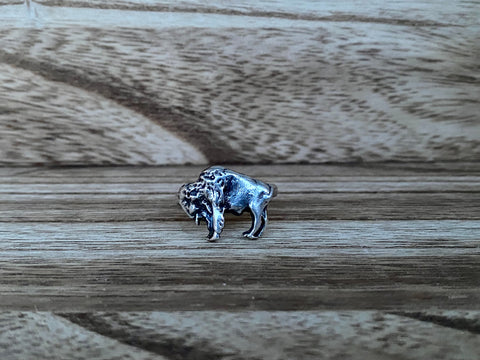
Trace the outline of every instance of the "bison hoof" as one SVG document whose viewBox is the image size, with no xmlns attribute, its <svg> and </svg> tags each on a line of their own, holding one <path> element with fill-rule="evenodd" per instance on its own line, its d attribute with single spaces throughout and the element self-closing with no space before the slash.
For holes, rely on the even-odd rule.
<svg viewBox="0 0 480 360">
<path fill-rule="evenodd" d="M 250 239 L 256 239 L 259 237 L 252 234 L 249 232 L 245 232 L 244 231 L 243 236 Z"/>
<path fill-rule="evenodd" d="M 208 241 L 213 242 L 214 242 L 220 238 L 218 237 L 220 237 L 218 233 L 214 233 L 214 234 L 208 237 Z"/>
</svg>

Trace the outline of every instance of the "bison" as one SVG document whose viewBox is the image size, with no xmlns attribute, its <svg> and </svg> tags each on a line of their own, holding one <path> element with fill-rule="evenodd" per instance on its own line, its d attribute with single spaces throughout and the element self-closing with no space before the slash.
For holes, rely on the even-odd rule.
<svg viewBox="0 0 480 360">
<path fill-rule="evenodd" d="M 258 238 L 262 233 L 267 223 L 267 207 L 271 199 L 277 195 L 277 189 L 275 185 L 271 185 L 219 166 L 214 166 L 203 171 L 196 182 L 182 185 L 178 193 L 179 203 L 183 209 L 198 225 L 203 218 L 206 222 L 209 232 L 208 241 L 218 240 L 224 226 L 224 213 L 228 212 L 239 215 L 248 210 L 252 216 L 252 224 L 250 229 L 242 234 L 246 237 L 253 239 Z"/>
</svg>

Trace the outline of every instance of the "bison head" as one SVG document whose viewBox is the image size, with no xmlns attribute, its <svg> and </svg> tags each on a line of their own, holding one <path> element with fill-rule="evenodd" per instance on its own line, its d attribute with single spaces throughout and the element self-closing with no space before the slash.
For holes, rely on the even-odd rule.
<svg viewBox="0 0 480 360">
<path fill-rule="evenodd" d="M 200 224 L 200 220 L 205 219 L 210 229 L 212 218 L 212 207 L 210 203 L 207 199 L 205 193 L 205 186 L 201 183 L 197 182 L 195 183 L 184 184 L 180 189 L 178 195 L 179 199 L 179 203 L 182 208 L 187 214 L 190 218 L 195 219 L 196 224 L 199 225 Z"/>
</svg>

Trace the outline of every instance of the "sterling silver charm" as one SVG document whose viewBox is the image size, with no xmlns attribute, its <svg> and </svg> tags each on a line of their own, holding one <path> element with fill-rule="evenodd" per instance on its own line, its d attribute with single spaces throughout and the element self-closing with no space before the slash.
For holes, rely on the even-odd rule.
<svg viewBox="0 0 480 360">
<path fill-rule="evenodd" d="M 208 241 L 214 241 L 218 239 L 224 227 L 224 212 L 230 212 L 238 216 L 248 210 L 252 216 L 252 227 L 242 235 L 252 239 L 258 238 L 262 233 L 267 223 L 267 206 L 270 200 L 277 195 L 277 189 L 275 185 L 270 185 L 244 175 L 219 166 L 213 166 L 203 171 L 196 182 L 182 185 L 178 193 L 179 203 L 188 216 L 195 220 L 197 226 L 203 218 L 206 222 L 209 232 Z"/>
</svg>

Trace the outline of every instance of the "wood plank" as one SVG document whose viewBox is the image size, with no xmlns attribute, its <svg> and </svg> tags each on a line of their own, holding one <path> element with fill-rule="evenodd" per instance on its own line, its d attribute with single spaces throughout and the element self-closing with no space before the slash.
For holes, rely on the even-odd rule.
<svg viewBox="0 0 480 360">
<path fill-rule="evenodd" d="M 421 359 L 477 360 L 480 337 L 467 332 L 405 317 L 376 311 L 314 311 L 276 312 L 248 311 L 235 312 L 219 311 L 172 312 L 124 312 L 66 313 L 5 311 L 0 313 L 0 356 L 4 359 L 17 359 L 26 360 L 42 358 L 57 359 L 119 359 L 195 359 L 200 360 L 223 359 L 334 359 L 338 358 L 359 359 Z M 470 311 L 467 316 L 478 318 L 479 312 Z"/>
<path fill-rule="evenodd" d="M 478 241 L 480 221 L 404 222 L 328 222 L 272 224 L 264 238 L 253 242 L 238 236 L 241 228 L 227 229 L 220 243 L 210 244 L 204 240 L 205 233 L 188 223 L 158 223 L 60 224 L 6 224 L 2 229 L 1 252 L 5 259 L 1 263 L 2 308 L 10 309 L 73 310 L 112 309 L 122 310 L 187 309 L 331 309 L 412 309 L 440 305 L 444 308 L 477 308 L 480 298 L 479 282 L 480 260 Z"/>
<path fill-rule="evenodd" d="M 398 193 L 433 192 L 438 193 L 459 192 L 472 193 L 480 191 L 480 176 L 463 178 L 459 182 L 455 177 L 434 178 L 398 178 L 398 181 L 393 178 L 360 178 L 356 180 L 335 177 L 328 179 L 317 178 L 309 179 L 300 178 L 288 179 L 276 177 L 271 177 L 270 181 L 279 187 L 279 192 L 286 194 L 296 194 L 308 192 L 315 193 Z M 44 195 L 55 194 L 83 194 L 87 195 L 98 194 L 175 194 L 182 184 L 177 181 L 157 183 L 118 182 L 106 185 L 102 178 L 97 182 L 93 179 L 89 179 L 88 183 L 84 182 L 67 184 L 63 183 L 38 183 L 38 178 L 33 183 L 30 179 L 28 183 L 13 183 L 12 179 L 7 179 L 8 184 L 1 184 L 0 194 Z"/>
<path fill-rule="evenodd" d="M 158 312 L 75 314 L 61 314 L 67 319 L 93 330 L 124 341 L 162 350 L 171 356 L 182 353 L 185 358 L 194 353 L 198 359 L 231 358 L 251 359 L 255 358 L 268 359 L 445 359 L 477 360 L 480 343 L 480 336 L 467 333 L 453 329 L 385 313 L 352 311 L 332 312 L 264 312 L 246 311 L 232 312 Z M 168 349 L 166 344 L 177 344 Z M 183 353 L 189 348 L 189 353 Z"/>
<path fill-rule="evenodd" d="M 310 192 L 315 186 L 315 182 L 297 189 L 288 186 L 281 182 L 277 182 L 280 192 L 269 207 L 269 217 L 273 220 L 379 220 L 383 219 L 402 220 L 480 219 L 480 193 L 471 190 L 465 191 L 465 184 L 461 181 L 446 182 L 447 186 L 439 191 L 429 190 L 429 180 L 419 184 L 423 187 L 423 192 L 415 186 L 405 186 L 402 191 L 383 191 L 392 184 L 379 182 L 374 178 L 359 189 L 354 181 L 347 184 L 352 188 L 336 188 L 336 183 L 329 184 L 333 190 L 328 191 Z M 39 185 L 26 184 L 19 186 L 1 184 L 0 189 L 7 189 L 11 192 L 3 192 L 0 201 L 0 221 L 5 222 L 15 221 L 66 222 L 142 221 L 153 220 L 161 222 L 166 221 L 186 221 L 186 216 L 178 205 L 176 193 L 182 181 L 166 184 L 160 182 L 148 184 L 106 182 L 97 186 L 81 183 L 69 186 L 61 184 L 44 184 L 43 188 Z M 228 221 L 233 223 L 250 221 L 246 214 L 240 217 L 229 216 Z M 473 185 L 473 190 L 479 187 L 473 182 L 466 182 Z"/>
<path fill-rule="evenodd" d="M 173 259 L 179 257 L 198 258 L 202 257 L 239 260 L 253 258 L 264 259 L 270 256 L 297 256 L 303 259 L 334 257 L 333 261 L 354 256 L 380 257 L 384 256 L 397 257 L 438 257 L 451 255 L 468 256 L 480 256 L 478 245 L 480 230 L 480 221 L 443 220 L 438 221 L 290 221 L 272 222 L 261 239 L 255 241 L 244 239 L 241 235 L 242 228 L 248 227 L 248 223 L 228 223 L 220 241 L 211 245 L 205 241 L 205 229 L 185 220 L 184 222 L 131 222 L 95 223 L 2 223 L 0 252 L 6 256 L 27 261 L 33 256 L 38 256 L 53 262 L 61 254 L 61 259 L 79 260 L 106 259 L 124 259 L 134 255 L 140 259 L 147 257 L 164 257 Z"/>
<path fill-rule="evenodd" d="M 240 235 L 250 224 L 248 216 L 228 217 L 221 241 L 208 244 L 204 225 L 199 228 L 181 211 L 176 202 L 175 191 L 182 182 L 195 179 L 201 167 L 45 168 L 14 168 L 0 170 L 0 288 L 0 308 L 22 310 L 88 311 L 99 310 L 253 310 L 374 309 L 419 312 L 433 308 L 476 310 L 480 301 L 480 253 L 479 164 L 439 164 L 390 164 L 355 166 L 243 166 L 236 169 L 276 183 L 281 191 L 269 208 L 269 225 L 262 239 L 250 241 Z"/>
<path fill-rule="evenodd" d="M 269 217 L 272 221 L 289 220 L 447 220 L 463 219 L 480 220 L 480 195 L 476 193 L 454 193 L 370 194 L 341 193 L 325 194 L 320 193 L 302 197 L 298 194 L 284 195 L 273 201 L 269 207 Z M 178 205 L 176 195 L 171 194 L 165 195 L 105 195 L 93 194 L 92 196 L 56 195 L 35 196 L 27 195 L 2 196 L 0 203 L 0 222 L 78 222 L 157 221 L 160 227 L 164 221 L 187 221 L 186 216 Z M 251 220 L 247 213 L 238 218 L 227 213 L 227 222 L 232 223 L 247 223 Z"/>
<path fill-rule="evenodd" d="M 480 176 L 480 162 L 457 162 L 396 162 L 333 164 L 317 164 L 313 165 L 297 164 L 280 165 L 272 164 L 264 165 L 226 164 L 225 166 L 240 172 L 249 174 L 256 177 L 267 177 L 276 176 L 295 177 L 336 176 L 349 177 L 370 176 L 380 176 L 384 177 L 393 176 L 456 176 L 459 181 L 465 176 Z M 0 167 L 0 177 L 7 177 L 13 174 L 19 179 L 26 177 L 32 180 L 39 176 L 43 180 L 60 178 L 67 183 L 75 179 L 85 179 L 99 177 L 107 183 L 111 179 L 118 181 L 135 178 L 139 182 L 147 182 L 151 179 L 169 177 L 186 181 L 193 181 L 207 165 L 189 166 L 135 166 L 133 172 L 131 166 L 106 166 L 96 167 L 74 166 L 49 167 L 45 166 L 26 166 Z"/>
<path fill-rule="evenodd" d="M 354 1 L 300 2 L 270 1 L 264 4 L 246 0 L 236 3 L 189 1 L 176 2 L 126 1 L 44 1 L 15 5 L 0 3 L 0 135 L 0 164 L 95 165 L 118 164 L 294 163 L 461 160 L 478 162 L 480 155 L 477 36 L 480 27 L 478 6 L 472 2 L 456 1 L 445 4 L 432 1 L 370 2 L 361 7 Z"/>
<path fill-rule="evenodd" d="M 385 165 L 369 166 L 234 166 L 235 169 L 278 185 L 279 193 L 270 206 L 269 216 L 273 221 L 288 220 L 331 220 L 344 219 L 357 220 L 404 219 L 429 220 L 452 219 L 480 219 L 479 197 L 480 171 L 474 164 L 456 165 L 455 169 L 447 171 L 443 166 L 421 165 L 414 167 L 404 164 L 395 169 Z M 125 167 L 121 168 L 90 168 L 48 169 L 40 168 L 3 170 L 4 175 L 0 177 L 0 221 L 52 222 L 159 221 L 186 221 L 185 216 L 177 204 L 176 193 L 182 183 L 195 180 L 202 167 L 177 167 L 137 168 Z M 228 222 L 246 224 L 250 218 L 246 215 L 242 217 L 229 217 Z"/>
<path fill-rule="evenodd" d="M 237 311 L 246 309 L 267 311 L 286 310 L 327 310 L 340 311 L 353 309 L 358 310 L 400 310 L 407 311 L 413 309 L 440 308 L 457 310 L 477 308 L 480 298 L 478 290 L 461 288 L 442 289 L 431 286 L 419 285 L 417 289 L 409 288 L 368 290 L 364 289 L 317 289 L 297 287 L 288 291 L 283 288 L 252 287 L 246 290 L 242 288 L 231 290 L 202 285 L 201 288 L 186 290 L 182 287 L 157 289 L 151 285 L 137 288 L 134 294 L 128 293 L 129 287 L 125 286 L 105 286 L 99 287 L 90 287 L 94 295 L 84 289 L 76 291 L 67 288 L 61 289 L 61 293 L 54 293 L 47 286 L 43 288 L 36 286 L 33 291 L 21 291 L 7 292 L 1 296 L 3 310 L 42 311 L 51 310 L 70 312 L 82 311 L 86 312 L 99 311 L 173 311 L 184 310 L 189 311 L 212 310 Z"/>
<path fill-rule="evenodd" d="M 220 0 L 207 1 L 199 0 L 185 0 L 173 2 L 166 0 L 115 0 L 107 2 L 100 0 L 36 0 L 31 2 L 30 7 L 35 9 L 37 4 L 53 7 L 69 7 L 78 8 L 133 10 L 140 11 L 171 12 L 236 15 L 275 18 L 290 18 L 299 20 L 348 21 L 369 21 L 385 22 L 390 21 L 391 25 L 409 24 L 406 14 L 417 21 L 416 26 L 431 25 L 435 24 L 435 20 L 447 23 L 455 22 L 472 23 L 478 23 L 478 19 L 475 15 L 479 12 L 475 3 L 463 3 L 459 6 L 455 6 L 455 3 L 441 4 L 435 1 L 424 0 L 415 2 L 411 1 L 403 1 L 399 3 L 386 3 L 382 1 L 370 1 L 360 8 L 354 0 L 344 0 L 340 3 L 333 1 L 325 1 L 321 5 L 308 1 L 297 1 L 293 3 L 277 0 L 271 0 L 267 2 L 261 2 L 250 0 L 241 0 L 234 3 L 226 3 Z M 10 4 L 19 4 L 20 0 L 10 0 Z"/>
<path fill-rule="evenodd" d="M 298 195 L 286 201 L 277 200 L 270 205 L 269 216 L 272 221 L 287 220 L 407 220 L 451 220 L 459 218 L 476 220 L 480 218 L 478 204 L 480 199 L 478 194 L 447 195 L 429 194 L 422 196 L 413 193 L 408 196 L 368 195 L 341 194 L 332 196 L 324 195 L 310 197 L 302 203 L 306 206 L 298 209 L 294 207 L 299 201 Z M 74 197 L 64 200 L 24 201 L 1 202 L 0 213 L 1 222 L 27 222 L 31 221 L 40 222 L 57 222 L 152 221 L 157 221 L 161 227 L 163 221 L 186 221 L 185 215 L 178 206 L 175 196 L 169 196 L 167 203 L 147 195 L 133 198 L 99 200 L 89 199 L 80 201 Z M 241 222 L 247 225 L 250 217 L 246 214 L 241 217 L 227 216 L 228 222 Z"/>
</svg>

